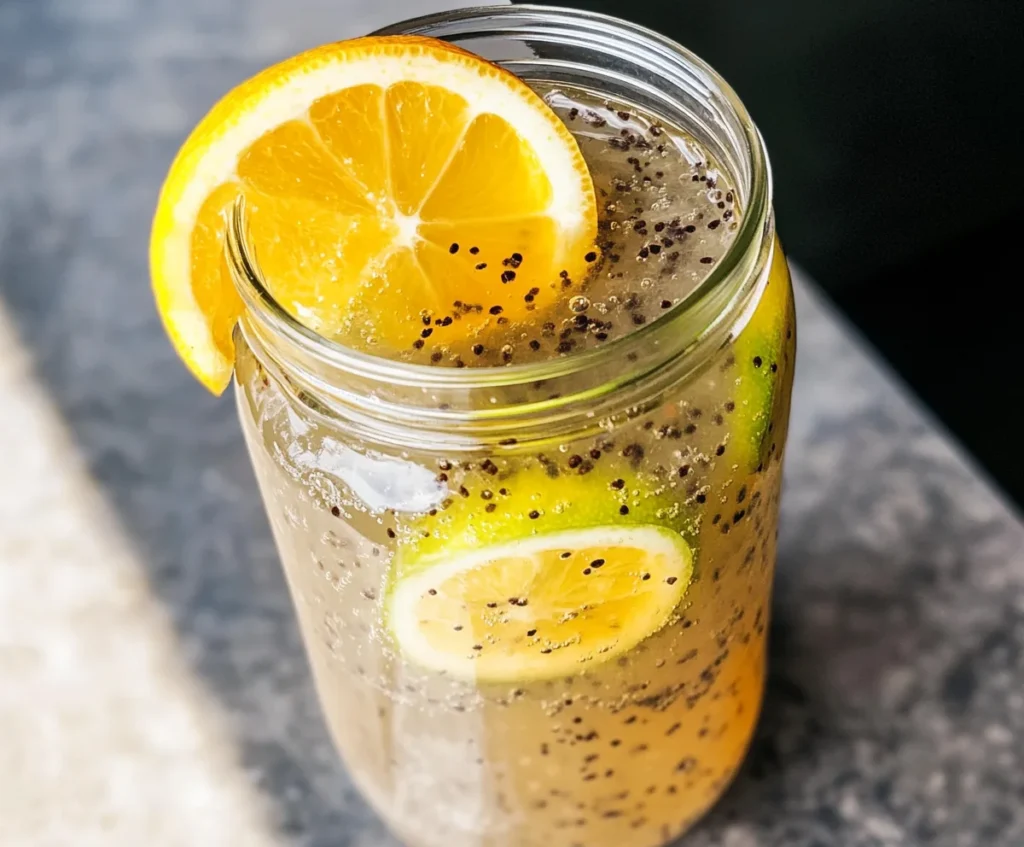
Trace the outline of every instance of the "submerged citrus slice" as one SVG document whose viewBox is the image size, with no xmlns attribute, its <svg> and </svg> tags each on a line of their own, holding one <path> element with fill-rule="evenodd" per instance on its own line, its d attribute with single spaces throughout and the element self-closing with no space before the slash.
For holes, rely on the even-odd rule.
<svg viewBox="0 0 1024 847">
<path fill-rule="evenodd" d="M 390 605 L 391 626 L 403 654 L 421 666 L 480 682 L 517 682 L 573 674 L 629 650 L 664 625 L 678 605 L 691 579 L 692 551 L 679 534 L 661 527 L 649 526 L 605 526 L 536 535 L 476 550 L 410 573 L 393 586 Z"/>
<path fill-rule="evenodd" d="M 581 277 L 597 230 L 593 182 L 573 137 L 543 100 L 514 75 L 470 53 L 433 39 L 396 36 L 363 38 L 317 48 L 268 69 L 229 93 L 199 124 L 176 157 L 162 190 L 151 237 L 151 271 L 159 311 L 176 349 L 196 376 L 218 394 L 228 383 L 233 365 L 232 331 L 242 308 L 223 259 L 228 213 L 240 194 L 246 198 L 250 243 L 268 287 L 278 302 L 314 330 L 351 345 L 386 354 L 409 349 L 427 331 L 458 349 L 495 322 L 515 320 L 557 296 L 559 272 Z M 535 286 L 540 292 L 528 300 L 523 295 Z"/>
<path fill-rule="evenodd" d="M 787 327 L 791 327 L 790 300 L 790 276 L 784 252 L 776 238 L 765 288 L 750 320 L 737 339 L 733 351 L 736 361 L 734 370 L 736 411 L 731 420 L 734 441 L 738 448 L 732 451 L 746 470 L 752 470 L 768 458 L 768 433 L 778 398 L 779 370 L 787 339 Z"/>
<path fill-rule="evenodd" d="M 673 490 L 660 488 L 658 480 L 608 455 L 598 459 L 559 455 L 559 462 L 549 458 L 545 464 L 516 461 L 514 472 L 501 460 L 489 460 L 447 482 L 450 494 L 435 512 L 399 519 L 396 527 L 401 553 L 397 565 L 400 576 L 407 576 L 412 569 L 426 567 L 465 552 L 534 535 L 540 535 L 612 525 L 616 526 L 657 525 L 692 539 L 695 535 L 694 514 L 684 508 Z"/>
</svg>

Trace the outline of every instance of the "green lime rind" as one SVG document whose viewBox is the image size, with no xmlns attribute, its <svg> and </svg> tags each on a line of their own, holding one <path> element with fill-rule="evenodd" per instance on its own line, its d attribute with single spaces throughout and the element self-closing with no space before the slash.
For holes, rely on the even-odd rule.
<svg viewBox="0 0 1024 847">
<path fill-rule="evenodd" d="M 733 352 L 736 362 L 731 372 L 735 378 L 734 401 L 737 407 L 731 420 L 732 440 L 736 447 L 733 454 L 745 469 L 754 470 L 768 461 L 771 440 L 768 436 L 780 394 L 779 387 L 788 368 L 783 358 L 791 325 L 791 294 L 789 270 L 780 244 L 776 238 L 766 287 L 751 318 L 734 343 Z"/>
<path fill-rule="evenodd" d="M 677 490 L 658 491 L 639 469 L 606 460 L 585 473 L 539 461 L 526 465 L 517 460 L 513 469 L 485 461 L 462 473 L 453 468 L 443 472 L 449 493 L 433 514 L 425 513 L 412 517 L 399 516 L 395 526 L 397 551 L 385 581 L 384 627 L 400 647 L 394 619 L 395 589 L 425 572 L 478 551 L 528 539 L 611 526 L 649 528 L 678 538 L 690 553 L 688 583 L 691 577 L 699 527 L 694 511 L 683 506 Z"/>
<path fill-rule="evenodd" d="M 695 534 L 691 513 L 683 508 L 675 491 L 653 492 L 641 474 L 626 468 L 600 465 L 584 475 L 564 470 L 553 475 L 549 465 L 535 464 L 507 473 L 489 473 L 484 469 L 475 469 L 463 475 L 458 484 L 450 488 L 445 508 L 439 508 L 435 515 L 424 515 L 403 522 L 397 529 L 399 546 L 394 569 L 395 578 L 405 578 L 409 573 L 462 553 L 539 534 L 607 526 L 657 525 L 692 540 Z"/>
</svg>

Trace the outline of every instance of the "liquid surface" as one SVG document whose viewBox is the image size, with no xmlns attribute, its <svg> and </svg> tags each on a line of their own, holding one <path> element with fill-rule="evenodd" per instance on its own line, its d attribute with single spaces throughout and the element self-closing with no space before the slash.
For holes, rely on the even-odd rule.
<svg viewBox="0 0 1024 847">
<path fill-rule="evenodd" d="M 299 617 L 328 726 L 354 780 L 391 828 L 412 847 L 656 847 L 680 835 L 718 798 L 741 763 L 760 709 L 781 473 L 795 342 L 788 273 L 779 245 L 757 308 L 747 325 L 697 373 L 656 407 L 615 415 L 604 428 L 555 443 L 447 454 L 437 449 L 401 450 L 353 439 L 341 421 L 273 379 L 239 335 L 238 396 L 243 427 Z M 414 546 L 435 555 L 510 541 L 511 536 L 560 532 L 598 523 L 625 525 L 632 519 L 679 533 L 694 552 L 692 581 L 669 618 L 629 650 L 585 657 L 575 674 L 497 682 L 475 681 L 423 667 L 403 652 L 388 622 L 388 599 L 395 573 Z M 480 353 L 462 366 L 491 366 L 576 353 L 628 332 L 663 313 L 700 283 L 729 247 L 737 212 L 727 181 L 688 136 L 632 109 L 560 90 L 546 95 L 578 137 L 593 174 L 601 212 L 601 256 L 585 286 L 572 279 L 559 300 L 524 325 L 494 323 Z M 441 366 L 457 366 L 433 331 L 402 358 Z M 519 614 L 521 598 L 495 598 L 494 615 Z"/>
<path fill-rule="evenodd" d="M 611 101 L 577 88 L 534 86 L 575 136 L 593 177 L 599 215 L 597 244 L 583 256 L 590 271 L 584 279 L 574 279 L 567 273 L 540 285 L 524 286 L 518 278 L 532 257 L 510 250 L 502 256 L 472 243 L 453 241 L 449 249 L 473 255 L 477 274 L 498 277 L 506 286 L 521 286 L 527 319 L 511 320 L 493 304 L 476 300 L 469 291 L 443 314 L 431 309 L 420 312 L 422 326 L 411 327 L 409 346 L 397 358 L 405 361 L 438 366 L 485 367 L 538 361 L 588 350 L 629 333 L 668 311 L 695 289 L 727 251 L 738 225 L 739 208 L 730 182 L 691 136 L 621 102 Z M 375 354 L 390 355 L 373 343 L 372 331 L 348 326 L 343 340 Z M 488 322 L 473 331 L 473 343 L 467 355 L 461 318 L 469 313 L 490 315 Z"/>
</svg>

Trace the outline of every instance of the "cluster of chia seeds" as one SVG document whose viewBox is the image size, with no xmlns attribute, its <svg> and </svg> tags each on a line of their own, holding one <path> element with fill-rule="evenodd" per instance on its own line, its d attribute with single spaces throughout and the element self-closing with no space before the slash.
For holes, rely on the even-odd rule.
<svg viewBox="0 0 1024 847">
<path fill-rule="evenodd" d="M 519 268 L 531 258 L 519 252 L 485 261 L 477 245 L 452 242 L 447 249 L 452 256 L 464 252 L 482 260 L 474 263 L 475 272 L 499 274 L 503 289 L 522 284 L 521 296 L 527 318 L 510 319 L 503 305 L 474 301 L 471 292 L 452 302 L 446 313 L 423 312 L 421 328 L 411 328 L 409 345 L 400 358 L 420 364 L 453 367 L 491 367 L 540 361 L 585 351 L 627 334 L 667 313 L 701 283 L 728 249 L 737 227 L 739 212 L 735 191 L 724 182 L 724 175 L 695 140 L 678 128 L 668 127 L 622 103 L 605 100 L 599 105 L 583 107 L 581 103 L 594 101 L 588 94 L 563 88 L 540 92 L 575 136 L 593 177 L 598 206 L 598 243 L 581 257 L 589 272 L 584 279 L 573 279 L 566 269 L 549 281 L 524 280 Z M 443 331 L 468 315 L 490 317 L 483 330 L 477 330 L 469 350 L 454 341 L 461 333 L 459 327 Z"/>
</svg>

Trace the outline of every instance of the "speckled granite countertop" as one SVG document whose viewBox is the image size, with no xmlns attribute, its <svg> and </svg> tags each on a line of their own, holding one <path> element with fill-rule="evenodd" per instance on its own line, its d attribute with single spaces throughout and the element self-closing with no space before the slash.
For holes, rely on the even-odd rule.
<svg viewBox="0 0 1024 847">
<path fill-rule="evenodd" d="M 359 799 L 335 758 L 322 726 L 291 611 L 229 400 L 216 402 L 189 380 L 162 339 L 146 284 L 145 238 L 159 178 L 188 128 L 223 90 L 268 62 L 329 37 L 344 37 L 440 3 L 278 0 L 5 0 L 0 3 L 0 500 L 0 842 L 4 847 L 236 845 L 259 847 L 387 847 L 394 843 Z M 1024 843 L 1024 527 L 1017 515 L 804 283 L 800 289 L 801 348 L 789 459 L 768 698 L 757 742 L 743 775 L 687 847 L 1019 846 Z"/>
</svg>

